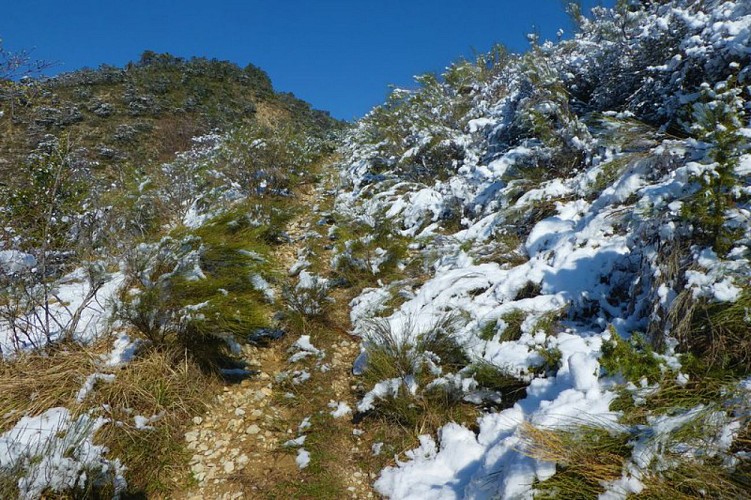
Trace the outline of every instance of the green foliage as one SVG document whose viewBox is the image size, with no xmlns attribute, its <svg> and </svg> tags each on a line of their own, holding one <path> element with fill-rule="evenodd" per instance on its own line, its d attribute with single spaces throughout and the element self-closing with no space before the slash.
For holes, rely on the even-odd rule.
<svg viewBox="0 0 751 500">
<path fill-rule="evenodd" d="M 707 166 L 706 170 L 694 179 L 700 185 L 699 190 L 682 206 L 682 216 L 694 226 L 695 236 L 701 244 L 713 247 L 717 254 L 723 256 L 734 246 L 738 233 L 726 226 L 726 213 L 734 204 L 734 188 L 740 184 L 735 170 L 742 152 L 748 147 L 746 138 L 739 131 L 744 125 L 744 101 L 741 97 L 742 90 L 735 77 L 731 76 L 727 81 L 718 84 L 712 89 L 706 83 L 702 90 L 702 101 L 693 104 L 691 131 L 701 140 L 710 146 L 708 157 L 713 163 Z"/>
<path fill-rule="evenodd" d="M 506 325 L 499 338 L 499 341 L 515 341 L 521 339 L 522 331 L 521 327 L 528 314 L 519 308 L 505 314 L 500 318 Z"/>
<path fill-rule="evenodd" d="M 540 347 L 535 351 L 542 357 L 542 364 L 532 368 L 532 372 L 539 375 L 556 374 L 562 365 L 562 351 L 556 347 Z"/>
<path fill-rule="evenodd" d="M 160 346 L 178 345 L 186 348 L 200 359 L 209 363 L 215 362 L 226 341 L 232 339 L 242 340 L 255 329 L 267 325 L 268 314 L 264 305 L 264 296 L 252 283 L 252 275 L 269 276 L 272 271 L 267 240 L 268 226 L 256 223 L 249 214 L 248 205 L 242 205 L 233 211 L 225 213 L 193 231 L 177 231 L 174 237 L 165 238 L 156 247 L 142 246 L 140 252 L 136 252 L 129 264 L 129 287 L 125 287 L 122 295 L 119 316 L 153 342 Z"/>
<path fill-rule="evenodd" d="M 600 359 L 600 365 L 609 375 L 614 376 L 620 374 L 628 381 L 638 383 L 644 378 L 653 383 L 659 381 L 662 377 L 661 364 L 647 341 L 638 333 L 633 333 L 628 341 L 622 339 L 611 326 L 610 333 L 610 340 L 603 342 L 602 349 L 602 355 Z"/>
<path fill-rule="evenodd" d="M 4 208 L 0 213 L 0 222 L 4 231 L 11 231 L 5 237 L 10 240 L 19 237 L 25 249 L 38 249 L 44 247 L 48 250 L 66 248 L 75 235 L 74 229 L 83 210 L 82 205 L 91 190 L 87 177 L 87 170 L 80 165 L 66 140 L 50 140 L 49 147 L 46 151 L 36 155 L 15 172 L 13 181 L 0 187 L 0 204 Z"/>
</svg>

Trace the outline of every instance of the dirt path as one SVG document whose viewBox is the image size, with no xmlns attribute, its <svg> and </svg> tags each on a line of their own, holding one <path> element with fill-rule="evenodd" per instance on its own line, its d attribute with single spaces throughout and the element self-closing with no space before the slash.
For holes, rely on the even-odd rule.
<svg viewBox="0 0 751 500">
<path fill-rule="evenodd" d="M 192 428 L 185 435 L 187 446 L 192 453 L 191 468 L 195 483 L 189 491 L 176 497 L 194 499 L 278 498 L 371 498 L 375 496 L 370 486 L 375 475 L 366 469 L 371 450 L 361 438 L 362 433 L 352 421 L 352 413 L 345 410 L 356 406 L 351 368 L 359 349 L 357 340 L 349 336 L 348 303 L 354 290 L 332 290 L 334 303 L 325 318 L 313 320 L 304 318 L 281 339 L 265 347 L 243 346 L 242 357 L 254 374 L 239 383 L 225 386 L 205 415 L 194 418 Z M 324 166 L 318 185 L 303 186 L 296 195 L 294 203 L 298 214 L 288 225 L 290 242 L 278 248 L 276 256 L 283 269 L 293 268 L 298 260 L 310 261 L 310 272 L 325 275 L 329 272 L 330 252 L 327 235 L 335 193 L 335 170 Z M 298 279 L 290 275 L 289 282 L 293 286 Z"/>
</svg>

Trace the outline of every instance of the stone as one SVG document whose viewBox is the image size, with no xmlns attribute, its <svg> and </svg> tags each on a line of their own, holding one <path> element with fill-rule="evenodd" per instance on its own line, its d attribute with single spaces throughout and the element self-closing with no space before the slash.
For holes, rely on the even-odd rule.
<svg viewBox="0 0 751 500">
<path fill-rule="evenodd" d="M 259 426 L 254 424 L 253 424 L 246 428 L 246 434 L 254 435 L 259 433 L 261 430 Z"/>
<path fill-rule="evenodd" d="M 236 416 L 242 416 L 246 413 L 244 409 L 240 408 L 236 408 L 234 413 L 235 413 Z"/>
<path fill-rule="evenodd" d="M 185 433 L 185 438 L 186 442 L 191 443 L 197 441 L 199 434 L 197 431 L 192 431 Z"/>
<path fill-rule="evenodd" d="M 250 414 L 251 421 L 252 420 L 257 420 L 263 416 L 263 412 L 261 410 L 255 409 Z"/>
<path fill-rule="evenodd" d="M 235 465 L 233 461 L 226 461 L 223 465 L 224 472 L 228 474 L 232 473 L 235 469 Z"/>
<path fill-rule="evenodd" d="M 203 422 L 203 418 L 199 416 L 197 416 L 192 419 L 193 424 L 198 425 L 199 425 Z"/>
</svg>

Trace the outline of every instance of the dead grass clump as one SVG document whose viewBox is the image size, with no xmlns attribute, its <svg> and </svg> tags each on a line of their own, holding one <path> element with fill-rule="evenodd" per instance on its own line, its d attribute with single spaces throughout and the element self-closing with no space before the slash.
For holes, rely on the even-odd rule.
<svg viewBox="0 0 751 500">
<path fill-rule="evenodd" d="M 556 463 L 556 474 L 537 485 L 537 498 L 595 498 L 604 491 L 603 484 L 619 479 L 622 474 L 624 460 L 632 454 L 628 442 L 630 434 L 616 429 L 594 425 L 586 425 L 563 429 L 545 429 L 525 423 L 522 427 L 521 452 L 537 460 Z"/>
<path fill-rule="evenodd" d="M 139 492 L 157 496 L 169 493 L 177 485 L 187 480 L 189 454 L 184 445 L 184 434 L 193 416 L 202 414 L 216 389 L 216 380 L 205 374 L 185 353 L 152 349 L 130 363 L 120 372 L 112 383 L 103 384 L 90 396 L 98 406 L 109 409 L 109 416 L 115 424 L 105 426 L 97 433 L 96 441 L 110 449 L 110 456 L 119 458 L 127 467 L 126 478 L 130 492 Z M 146 429 L 138 429 L 134 416 L 143 416 L 150 420 Z"/>
<path fill-rule="evenodd" d="M 732 370 L 747 374 L 751 369 L 751 325 L 748 312 L 751 308 L 751 292 L 745 289 L 735 302 L 729 303 L 709 302 L 705 299 L 694 299 L 691 290 L 685 290 L 678 295 L 668 316 L 674 326 L 674 334 L 683 347 L 705 363 L 709 369 Z"/>
<path fill-rule="evenodd" d="M 0 433 L 9 429 L 23 416 L 36 416 L 53 407 L 64 406 L 74 411 L 77 406 L 76 396 L 88 376 L 96 371 L 95 364 L 95 354 L 79 345 L 69 349 L 61 347 L 51 352 L 22 353 L 11 361 L 0 361 Z"/>
</svg>

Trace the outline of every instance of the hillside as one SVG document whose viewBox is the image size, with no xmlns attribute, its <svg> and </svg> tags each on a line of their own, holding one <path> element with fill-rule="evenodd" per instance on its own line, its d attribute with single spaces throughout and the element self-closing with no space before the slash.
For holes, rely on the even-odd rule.
<svg viewBox="0 0 751 500">
<path fill-rule="evenodd" d="M 3 193 L 0 395 L 0 497 L 128 495 L 181 498 L 633 498 L 751 498 L 751 6 L 742 0 L 625 1 L 586 13 L 571 5 L 576 35 L 552 44 L 530 36 L 530 50 L 516 55 L 499 46 L 473 60 L 456 61 L 440 75 L 419 75 L 414 90 L 398 89 L 364 118 L 346 127 L 289 96 L 275 94 L 261 69 L 149 54 L 128 68 L 78 72 L 48 81 L 21 83 L 18 89 L 43 88 L 30 106 L 10 112 L 4 101 L 2 157 L 10 160 L 20 147 L 32 182 L 8 177 Z M 125 126 L 136 130 L 128 142 L 114 138 Z M 95 112 L 103 101 L 115 110 L 105 117 Z M 205 65 L 197 90 L 190 74 Z M 100 147 L 118 150 L 105 159 Z M 71 144 L 86 144 L 76 156 Z"/>
</svg>

